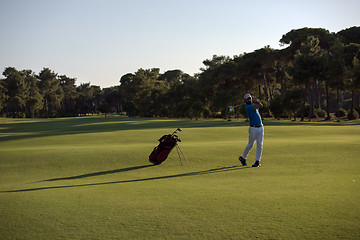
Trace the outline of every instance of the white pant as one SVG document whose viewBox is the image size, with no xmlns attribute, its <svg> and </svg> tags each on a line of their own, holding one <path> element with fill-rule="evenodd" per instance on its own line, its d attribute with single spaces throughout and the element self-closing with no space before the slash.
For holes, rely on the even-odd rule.
<svg viewBox="0 0 360 240">
<path fill-rule="evenodd" d="M 263 148 L 263 142 L 264 130 L 263 126 L 258 128 L 254 127 L 249 127 L 249 140 L 247 146 L 246 146 L 243 154 L 242 157 L 246 159 L 249 153 L 253 146 L 255 141 L 257 142 L 256 151 L 256 161 L 260 161 L 261 159 L 262 152 Z"/>
</svg>

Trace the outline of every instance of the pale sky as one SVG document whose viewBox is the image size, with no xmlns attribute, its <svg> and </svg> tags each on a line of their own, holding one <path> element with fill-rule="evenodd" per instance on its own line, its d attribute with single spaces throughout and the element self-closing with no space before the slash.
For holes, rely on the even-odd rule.
<svg viewBox="0 0 360 240">
<path fill-rule="evenodd" d="M 232 56 L 259 49 L 267 45 L 276 49 L 280 48 L 279 41 L 283 35 L 292 30 L 305 27 L 322 28 L 335 32 L 354 26 L 360 26 L 360 0 L 354 0 L 222 0 L 53 0 L 0 0 L 0 68 L 1 74 L 7 66 L 14 67 L 18 70 L 29 69 L 38 74 L 45 66 L 56 73 L 77 79 L 76 84 L 89 83 L 103 87 L 117 86 L 122 75 L 135 72 L 139 69 L 160 68 L 161 73 L 171 70 L 178 69 L 191 75 L 199 73 L 205 59 L 211 59 L 214 54 Z"/>
</svg>

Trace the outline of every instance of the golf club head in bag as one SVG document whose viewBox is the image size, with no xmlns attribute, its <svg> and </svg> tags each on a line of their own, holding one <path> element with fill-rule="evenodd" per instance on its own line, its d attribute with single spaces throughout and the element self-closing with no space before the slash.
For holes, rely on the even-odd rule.
<svg viewBox="0 0 360 240">
<path fill-rule="evenodd" d="M 181 128 L 177 128 L 172 134 L 173 135 L 177 133 L 177 131 L 182 131 L 182 129 Z"/>
</svg>

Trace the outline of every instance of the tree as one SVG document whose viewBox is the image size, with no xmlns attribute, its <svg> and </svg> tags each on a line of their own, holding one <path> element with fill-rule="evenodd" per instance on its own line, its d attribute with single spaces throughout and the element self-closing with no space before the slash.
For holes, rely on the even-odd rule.
<svg viewBox="0 0 360 240">
<path fill-rule="evenodd" d="M 119 113 L 123 111 L 123 105 L 124 99 L 120 86 L 116 86 L 112 87 L 103 89 L 103 97 L 102 95 L 103 104 L 107 104 L 113 111 Z M 98 109 L 98 110 L 102 112 L 102 111 Z"/>
<path fill-rule="evenodd" d="M 211 107 L 214 101 L 214 97 L 221 88 L 227 85 L 224 81 L 227 81 L 218 75 L 220 75 L 224 65 L 230 61 L 230 57 L 222 56 L 213 55 L 213 57 L 211 60 L 207 59 L 202 62 L 207 68 L 201 68 L 202 73 L 200 73 L 199 78 L 199 91 L 202 96 L 202 100 L 207 107 Z M 219 109 L 213 109 L 213 111 L 217 111 Z M 227 68 L 227 66 L 224 67 Z M 230 77 L 232 76 L 227 76 Z"/>
<path fill-rule="evenodd" d="M 275 69 L 275 77 L 277 84 L 280 88 L 279 90 L 280 92 L 281 98 L 282 96 L 283 98 L 287 91 L 287 89 L 290 84 L 292 77 L 290 73 L 290 69 L 292 68 L 293 64 L 293 57 L 287 49 L 283 49 L 281 50 L 277 50 L 275 53 L 276 62 Z"/>
<path fill-rule="evenodd" d="M 284 109 L 286 113 L 292 114 L 294 118 L 294 121 L 296 121 L 297 114 L 300 109 L 301 109 L 302 103 L 302 90 L 296 87 L 292 87 L 290 91 L 287 91 L 284 97 L 283 101 L 284 105 Z"/>
<path fill-rule="evenodd" d="M 360 64 L 359 65 L 360 53 L 360 44 L 356 44 L 352 43 L 344 47 L 344 59 L 346 71 L 346 78 L 345 85 L 347 89 L 351 92 L 351 111 L 354 107 L 354 102 L 355 94 L 359 92 L 360 90 L 359 74 L 359 70 Z"/>
<path fill-rule="evenodd" d="M 25 75 L 14 68 L 12 67 L 8 67 L 4 70 L 3 75 L 6 77 L 4 81 L 4 85 L 6 89 L 8 98 L 7 101 L 6 106 L 7 112 L 11 112 L 13 117 L 20 117 L 20 112 L 25 113 L 26 99 L 28 92 L 28 90 L 25 81 Z"/>
<path fill-rule="evenodd" d="M 198 79 L 190 76 L 185 74 L 186 77 L 182 79 L 182 84 L 178 86 L 174 89 L 169 90 L 168 94 L 174 97 L 175 104 L 174 109 L 172 115 L 176 117 L 207 117 L 210 115 L 210 111 L 208 107 L 204 105 L 204 101 L 201 100 L 203 96 L 200 90 L 200 83 Z M 202 103 L 202 108 L 199 107 L 199 102 Z M 195 114 L 194 111 L 198 111 Z M 193 116 L 198 114 L 198 116 Z"/>
<path fill-rule="evenodd" d="M 254 63 L 252 67 L 255 72 L 257 76 L 259 76 L 260 81 L 259 82 L 259 86 L 262 84 L 264 97 L 266 102 L 269 102 L 272 98 L 272 91 L 269 91 L 269 75 L 275 70 L 276 60 L 275 55 L 275 51 L 268 46 L 254 51 L 251 55 L 254 59 Z M 259 94 L 260 96 L 260 91 Z"/>
<path fill-rule="evenodd" d="M 103 103 L 98 106 L 98 111 L 99 111 L 105 114 L 105 118 L 107 117 L 107 113 L 110 113 L 111 112 L 111 108 L 109 104 L 105 103 Z"/>
<path fill-rule="evenodd" d="M 293 72 L 293 80 L 296 85 L 302 86 L 304 90 L 303 97 L 303 103 L 301 113 L 301 120 L 304 120 L 306 97 L 308 91 L 309 102 L 310 104 L 309 115 L 309 121 L 313 116 L 313 112 L 314 104 L 313 106 L 314 92 L 314 88 L 315 82 L 318 78 L 321 71 L 321 60 L 323 52 L 321 50 L 319 46 L 319 39 L 315 37 L 309 36 L 306 42 L 301 45 L 301 50 L 297 52 L 294 63 Z"/>
<path fill-rule="evenodd" d="M 92 105 L 93 107 L 91 112 L 94 113 L 96 113 L 98 111 L 97 109 L 101 102 L 103 94 L 103 90 L 98 86 L 94 85 L 91 85 L 91 87 L 93 91 L 93 98 Z"/>
<path fill-rule="evenodd" d="M 321 79 L 321 74 L 323 74 L 322 63 L 322 57 L 324 53 L 328 52 L 330 48 L 333 44 L 336 38 L 335 34 L 331 34 L 328 30 L 320 28 L 304 28 L 300 29 L 293 30 L 283 35 L 279 42 L 282 44 L 291 44 L 285 51 L 294 58 L 298 57 L 298 70 L 304 69 L 303 74 L 306 74 L 306 69 L 310 68 L 308 72 L 312 71 L 312 75 L 313 75 L 311 83 L 305 84 L 305 90 L 309 91 L 308 95 L 310 104 L 310 114 L 312 115 L 314 103 L 320 108 L 320 95 L 318 85 L 319 79 Z M 316 54 L 312 54 L 314 58 L 317 54 L 317 57 L 313 59 L 314 63 L 314 67 L 304 65 L 299 67 L 300 60 L 299 55 L 304 49 L 304 44 L 309 44 L 309 37 L 317 39 L 316 42 L 316 47 L 312 51 L 318 52 Z M 304 92 L 303 100 L 302 115 L 302 121 L 304 118 L 304 110 L 306 99 L 306 93 Z M 299 82 L 299 78 L 294 80 L 295 82 Z M 299 76 L 300 72 L 296 72 L 298 78 Z M 301 60 L 305 60 L 305 56 L 304 58 Z"/>
<path fill-rule="evenodd" d="M 161 102 L 159 98 L 168 91 L 169 85 L 164 81 L 158 80 L 160 73 L 160 69 L 156 68 L 150 69 L 140 69 L 134 74 L 128 74 L 122 77 L 120 81 L 121 83 L 120 87 L 122 90 L 127 90 L 127 94 L 125 96 L 130 102 L 124 106 L 125 111 L 133 114 L 137 114 L 141 116 L 155 116 L 162 107 Z"/>
<path fill-rule="evenodd" d="M 58 78 L 60 82 L 60 85 L 64 93 L 64 96 L 61 102 L 61 115 L 64 116 L 76 116 L 76 99 L 78 95 L 76 89 L 76 84 L 75 86 L 76 79 L 74 78 L 70 78 L 65 75 L 62 75 L 58 77 Z"/>
<path fill-rule="evenodd" d="M 352 93 L 352 102 L 351 109 L 353 109 L 355 104 L 354 101 L 354 96 L 356 91 L 359 99 L 360 83 L 360 56 L 358 56 L 354 58 L 353 63 L 352 80 L 352 84 L 351 86 L 353 90 Z M 356 108 L 359 109 L 359 100 L 357 100 Z"/>
<path fill-rule="evenodd" d="M 165 88 L 163 92 L 159 94 L 156 100 L 159 110 L 159 115 L 165 117 L 163 116 L 173 117 L 176 111 L 175 108 L 177 104 L 182 98 L 179 88 L 182 86 L 188 75 L 183 73 L 181 70 L 175 69 L 177 70 L 169 70 L 164 73 L 159 75 L 158 80 L 162 83 Z"/>
<path fill-rule="evenodd" d="M 160 81 L 164 81 L 168 83 L 171 87 L 180 85 L 184 81 L 182 80 L 183 74 L 184 73 L 180 70 L 176 69 L 177 70 L 171 70 L 167 71 L 164 73 L 159 75 L 158 80 Z"/>
<path fill-rule="evenodd" d="M 239 81 L 238 69 L 237 64 L 233 61 L 227 61 L 216 69 L 214 73 L 213 77 L 217 79 L 217 82 L 214 88 L 214 92 L 211 105 L 210 106 L 213 112 L 221 111 L 223 116 L 227 110 L 227 106 L 231 105 L 239 100 Z"/>
<path fill-rule="evenodd" d="M 3 79 L 0 79 L 0 114 L 1 112 L 5 106 L 6 102 L 8 98 L 7 94 L 7 90 L 5 86 L 5 83 Z"/>
<path fill-rule="evenodd" d="M 357 94 L 357 99 L 356 104 L 359 109 L 359 101 L 360 101 L 358 81 L 357 75 L 358 69 L 358 59 L 360 58 L 359 54 L 360 42 L 360 27 L 354 27 L 339 31 L 336 36 L 340 36 L 343 43 L 345 44 L 344 53 L 345 62 L 348 73 L 348 86 L 352 93 L 351 109 L 354 107 L 355 97 Z"/>
<path fill-rule="evenodd" d="M 360 27 L 357 27 L 355 26 L 353 27 L 339 31 L 337 34 L 337 35 L 341 36 L 341 39 L 344 44 L 347 45 L 351 43 L 360 44 Z"/>
<path fill-rule="evenodd" d="M 345 61 L 343 51 L 344 53 L 344 46 L 338 39 L 330 49 L 324 57 L 324 62 L 325 72 L 323 76 L 326 88 L 326 99 L 327 105 L 326 109 L 327 113 L 327 119 L 330 119 L 330 89 L 335 89 L 337 93 L 337 112 L 340 107 L 341 109 L 340 98 L 340 91 L 345 90 L 345 84 L 344 80 L 346 71 L 345 66 Z"/>
<path fill-rule="evenodd" d="M 212 59 L 203 60 L 204 67 L 200 69 L 202 73 L 191 76 L 178 69 L 167 71 L 161 74 L 159 68 L 145 69 L 141 68 L 134 73 L 129 73 L 121 77 L 119 86 L 102 89 L 89 83 L 75 86 L 76 79 L 63 75 L 59 76 L 46 67 L 37 75 L 30 70 L 19 71 L 14 68 L 6 68 L 4 72 L 5 79 L 0 79 L 0 114 L 15 117 L 36 117 L 75 116 L 104 110 L 104 105 L 109 105 L 111 111 L 118 112 L 126 111 L 129 116 L 200 117 L 217 116 L 220 111 L 224 117 L 228 105 L 235 105 L 242 101 L 242 97 L 247 91 L 264 100 L 278 116 L 295 116 L 301 102 L 302 121 L 308 113 L 310 118 L 318 113 L 324 114 L 321 108 L 326 107 L 328 119 L 331 113 L 342 107 L 347 110 L 360 107 L 360 48 L 359 41 L 360 27 L 351 27 L 335 34 L 321 28 L 305 28 L 292 30 L 281 37 L 280 42 L 289 46 L 280 50 L 272 50 L 269 46 L 233 57 L 213 55 Z M 274 105 L 279 105 L 281 109 L 274 109 Z M 268 107 L 263 107 L 269 114 Z"/>
<path fill-rule="evenodd" d="M 333 41 L 333 37 L 328 30 L 321 28 L 308 28 L 306 27 L 304 28 L 292 30 L 289 32 L 283 35 L 281 39 L 280 38 L 280 43 L 283 45 L 288 44 L 290 45 L 288 51 L 292 52 L 293 56 L 295 56 L 296 52 L 301 49 L 303 43 L 307 41 L 308 37 L 312 36 L 318 39 L 319 41 L 318 46 L 323 49 L 329 49 L 331 46 Z"/>
<path fill-rule="evenodd" d="M 92 113 L 94 109 L 93 102 L 94 89 L 90 86 L 90 83 L 85 83 L 76 88 L 78 96 L 76 100 L 76 108 L 78 112 L 78 114 L 82 115 L 86 115 L 88 113 Z"/>
<path fill-rule="evenodd" d="M 135 110 L 134 98 L 136 90 L 134 86 L 133 87 L 134 83 L 135 74 L 129 73 L 124 75 L 120 78 L 120 81 L 119 92 L 122 96 L 123 100 L 122 108 L 121 111 L 126 111 L 129 116 L 131 116 L 135 115 L 138 111 L 137 109 Z"/>
<path fill-rule="evenodd" d="M 27 86 L 28 92 L 28 94 L 26 98 L 26 108 L 27 116 L 29 116 L 33 118 L 35 117 L 35 114 L 40 112 L 43 106 L 43 97 L 40 92 L 38 86 L 39 81 L 38 80 L 35 75 L 31 70 L 23 70 L 22 72 L 25 76 L 25 81 Z"/>
<path fill-rule="evenodd" d="M 43 69 L 39 74 L 38 76 L 37 76 L 40 81 L 39 83 L 39 87 L 40 91 L 43 96 L 44 100 L 44 105 L 43 109 L 46 117 L 54 117 L 57 115 L 58 111 L 61 107 L 61 101 L 63 100 L 64 94 L 63 90 L 60 84 L 60 80 L 57 78 L 57 74 L 56 74 L 51 70 L 48 68 L 43 68 Z"/>
</svg>

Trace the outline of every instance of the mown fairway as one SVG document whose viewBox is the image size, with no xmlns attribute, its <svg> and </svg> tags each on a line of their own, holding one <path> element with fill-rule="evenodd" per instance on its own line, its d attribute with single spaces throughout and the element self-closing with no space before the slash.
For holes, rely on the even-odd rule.
<svg viewBox="0 0 360 240">
<path fill-rule="evenodd" d="M 141 119 L 88 117 L 63 119 L 0 119 L 0 240 L 13 239 L 360 239 L 360 122 L 336 123 L 295 123 L 288 121 L 265 121 L 265 133 L 263 159 L 263 168 L 241 167 L 237 159 L 247 143 L 247 123 L 242 120 L 228 122 L 223 120 L 193 121 L 187 120 Z M 148 155 L 157 144 L 157 139 L 164 134 L 172 133 L 177 127 L 182 128 L 180 146 L 190 163 L 181 166 L 175 150 L 162 165 L 152 166 L 148 161 Z M 250 167 L 254 160 L 255 152 L 253 148 L 248 160 Z"/>
</svg>

